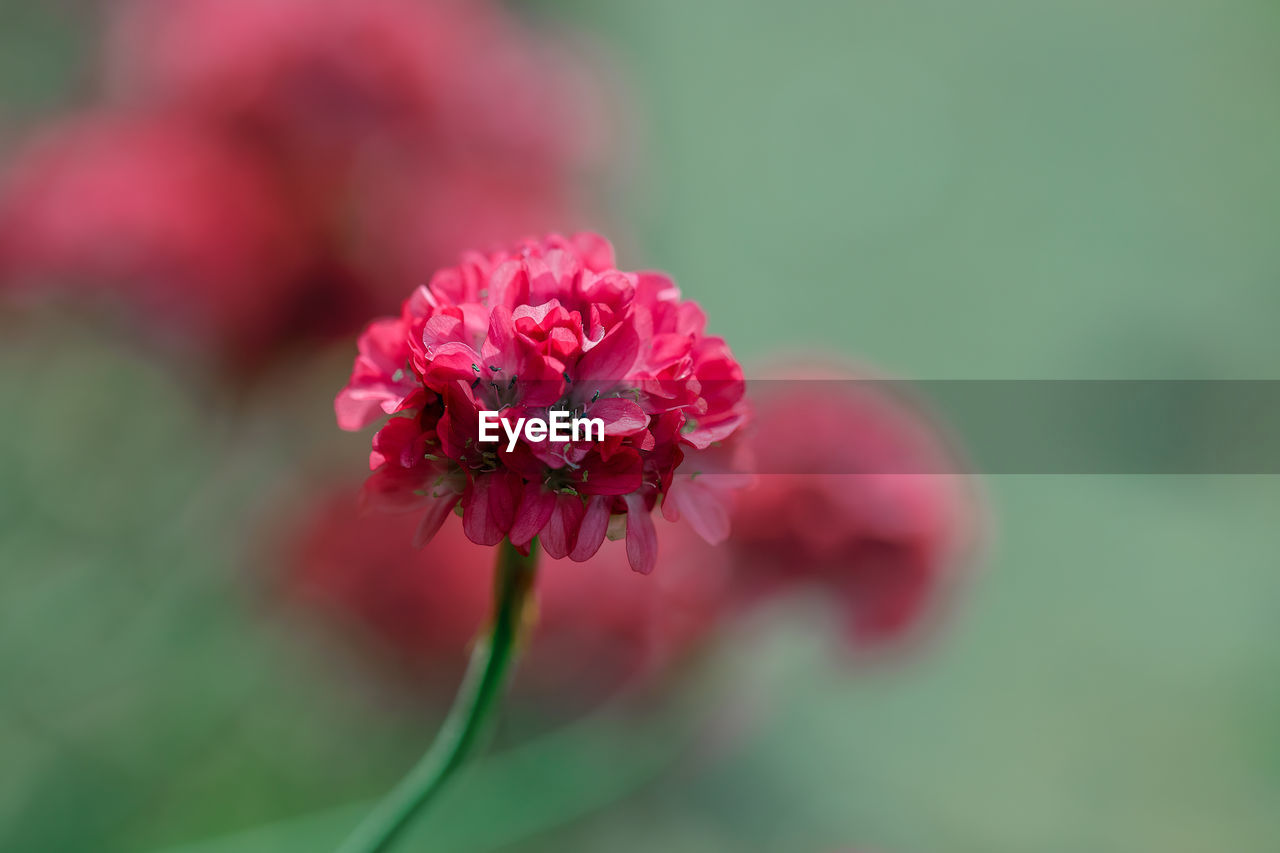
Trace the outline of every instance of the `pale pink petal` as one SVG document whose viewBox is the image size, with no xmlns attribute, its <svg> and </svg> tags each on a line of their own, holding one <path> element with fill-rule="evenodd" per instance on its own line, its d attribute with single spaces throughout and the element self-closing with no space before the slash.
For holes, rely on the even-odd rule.
<svg viewBox="0 0 1280 853">
<path fill-rule="evenodd" d="M 434 537 L 450 514 L 461 496 L 456 493 L 450 493 L 445 496 L 431 499 L 414 534 L 413 543 L 414 548 L 422 548 Z"/>
<path fill-rule="evenodd" d="M 650 419 L 639 405 L 633 401 L 623 398 L 612 397 L 600 399 L 588 406 L 584 413 L 586 418 L 598 418 L 604 421 L 604 435 L 630 435 L 641 432 L 648 427 Z"/>
<path fill-rule="evenodd" d="M 711 474 L 696 478 L 688 475 L 677 474 L 673 483 L 668 502 L 674 503 L 681 517 L 707 542 L 714 545 L 723 542 L 729 536 L 730 522 L 728 499 L 724 492 L 709 481 L 718 475 Z M 664 501 L 664 515 L 666 515 L 666 506 Z"/>
<path fill-rule="evenodd" d="M 334 407 L 339 428 L 345 431 L 358 431 L 374 421 L 383 414 L 383 395 L 371 394 L 367 390 L 347 387 L 340 392 L 335 399 Z"/>
</svg>

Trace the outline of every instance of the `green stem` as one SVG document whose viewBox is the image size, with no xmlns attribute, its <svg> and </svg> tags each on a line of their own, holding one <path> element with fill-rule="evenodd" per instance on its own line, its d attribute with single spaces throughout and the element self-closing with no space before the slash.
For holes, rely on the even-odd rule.
<svg viewBox="0 0 1280 853">
<path fill-rule="evenodd" d="M 413 768 L 362 822 L 340 847 L 338 853 L 375 853 L 386 850 L 419 810 L 439 793 L 456 770 L 463 765 L 475 747 L 486 722 L 498 704 L 513 657 L 521 619 L 536 571 L 536 543 L 531 544 L 529 557 L 521 554 L 506 540 L 500 546 L 495 574 L 494 611 L 488 636 L 479 640 L 472 654 L 467 673 L 442 728 L 428 750 Z"/>
</svg>

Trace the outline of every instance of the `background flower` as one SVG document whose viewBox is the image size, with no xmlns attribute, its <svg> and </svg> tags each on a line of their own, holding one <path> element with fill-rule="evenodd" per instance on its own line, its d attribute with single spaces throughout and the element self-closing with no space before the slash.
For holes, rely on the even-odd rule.
<svg viewBox="0 0 1280 853">
<path fill-rule="evenodd" d="M 574 226 L 588 207 L 586 188 L 604 156 L 598 75 L 589 75 L 577 50 L 542 37 L 484 0 L 333 0 L 320 15 L 309 0 L 131 0 L 112 8 L 105 92 L 91 116 L 64 122 L 8 166 L 10 190 L 0 197 L 0 229 L 15 234 L 0 245 L 0 283 L 20 277 L 29 285 L 71 285 L 112 291 L 140 317 L 137 327 L 173 327 L 195 353 L 236 368 L 234 378 L 245 378 L 274 357 L 357 331 L 372 315 L 394 309 L 404 292 L 467 248 L 497 246 L 530 232 Z"/>
<path fill-rule="evenodd" d="M 279 330 L 293 320 L 291 308 L 305 296 L 306 235 L 279 194 L 275 175 L 222 140 L 207 136 L 200 127 L 167 118 L 101 113 L 62 123 L 43 132 L 11 163 L 9 178 L 0 190 L 0 282 L 29 293 L 53 282 L 71 287 L 82 307 L 109 304 L 142 308 L 138 329 L 188 352 L 206 347 L 224 350 L 233 364 L 244 365 L 279 344 Z"/>
<path fill-rule="evenodd" d="M 488 620 L 492 606 L 493 550 L 469 541 L 460 527 L 449 524 L 421 550 L 411 545 L 416 519 L 403 515 L 357 512 L 354 487 L 347 483 L 320 491 L 296 516 L 280 548 L 285 567 L 279 600 L 320 616 L 323 629 L 344 627 L 341 636 L 366 650 L 365 663 L 386 662 L 394 683 L 443 708 L 457 690 L 472 642 Z M 705 644 L 727 604 L 728 555 L 697 540 L 687 528 L 667 527 L 662 570 L 648 579 L 628 570 L 625 544 L 608 541 L 590 561 L 551 560 L 539 572 L 528 636 L 523 643 L 511 701 L 524 710 L 559 719 L 574 718 L 624 689 L 632 692 L 667 680 Z"/>
<path fill-rule="evenodd" d="M 929 617 L 950 597 L 975 555 L 983 513 L 971 478 L 939 425 L 888 383 L 863 374 L 833 371 L 830 358 L 797 365 L 774 364 L 763 371 L 768 378 L 752 383 L 756 417 L 748 441 L 756 467 L 756 482 L 737 497 L 731 541 L 740 594 L 751 597 L 816 586 L 837 602 L 843 612 L 850 642 L 862 650 L 918 635 Z"/>
</svg>

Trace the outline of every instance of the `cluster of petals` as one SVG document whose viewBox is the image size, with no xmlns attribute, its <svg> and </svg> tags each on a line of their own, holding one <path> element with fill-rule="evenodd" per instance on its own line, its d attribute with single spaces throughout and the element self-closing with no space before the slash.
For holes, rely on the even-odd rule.
<svg viewBox="0 0 1280 853">
<path fill-rule="evenodd" d="M 359 513 L 349 481 L 311 489 L 295 520 L 275 528 L 285 530 L 280 556 L 271 556 L 271 566 L 284 568 L 277 598 L 327 632 L 366 652 L 361 661 L 391 664 L 376 670 L 440 702 L 452 695 L 465 667 L 469 643 L 484 626 L 492 610 L 492 550 L 469 541 L 459 526 L 449 524 L 421 550 L 411 544 L 416 519 L 402 513 Z M 730 577 L 727 550 L 709 547 L 682 524 L 663 529 L 663 569 L 646 578 L 627 570 L 625 543 L 606 541 L 590 562 L 554 561 L 538 574 L 536 615 L 524 645 L 513 688 L 515 703 L 557 717 L 572 717 L 625 690 L 660 684 L 702 647 L 727 609 Z"/>
<path fill-rule="evenodd" d="M 311 0 L 126 0 L 109 10 L 102 95 L 89 111 L 37 128 L 4 167 L 0 193 L 0 285 L 81 297 L 89 287 L 130 308 L 144 330 L 160 329 L 243 375 L 302 345 L 356 332 L 370 316 L 394 310 L 408 287 L 470 247 L 498 245 L 524 234 L 572 224 L 584 206 L 578 184 L 595 169 L 601 145 L 595 104 L 603 102 L 572 50 L 544 39 L 487 0 L 329 0 L 320 8 Z"/>
<path fill-rule="evenodd" d="M 733 475 L 720 477 L 723 488 L 706 488 L 697 476 L 747 420 L 742 371 L 723 339 L 705 334 L 705 314 L 663 274 L 617 270 L 611 246 L 600 236 L 585 234 L 526 241 L 507 251 L 466 255 L 459 265 L 442 270 L 405 300 L 400 316 L 374 321 L 362 336 L 351 380 L 334 403 L 340 427 L 358 430 L 385 414 L 396 414 L 375 435 L 365 496 L 377 504 L 422 512 L 417 542 L 429 541 L 455 507 L 461 507 L 464 532 L 475 543 L 492 546 L 505 538 L 524 550 L 537 538 L 549 556 L 584 561 L 594 555 L 608 533 L 625 534 L 630 565 L 639 572 L 650 572 L 656 561 L 657 538 L 650 512 L 659 504 L 668 520 L 684 519 L 710 542 L 725 539 L 729 530 L 728 493 Z M 604 422 L 603 441 L 532 441 L 523 433 L 515 445 L 480 441 L 480 412 L 495 411 L 510 425 L 529 417 L 549 420 L 553 410 Z"/>
</svg>

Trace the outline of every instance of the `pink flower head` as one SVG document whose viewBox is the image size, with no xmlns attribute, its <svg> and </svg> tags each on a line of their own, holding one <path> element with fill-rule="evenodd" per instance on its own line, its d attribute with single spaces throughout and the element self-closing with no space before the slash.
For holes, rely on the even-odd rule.
<svg viewBox="0 0 1280 853">
<path fill-rule="evenodd" d="M 849 636 L 857 647 L 869 647 L 907 636 L 948 592 L 972 549 L 977 532 L 975 495 L 960 463 L 934 424 L 879 382 L 808 365 L 793 374 L 805 378 L 765 380 L 753 386 L 753 433 L 750 438 L 758 473 L 755 485 L 738 496 L 731 544 L 748 595 L 816 584 L 834 593 L 846 614 Z"/>
<path fill-rule="evenodd" d="M 555 235 L 488 255 L 470 254 L 458 266 L 442 270 L 405 302 L 400 317 L 374 321 L 361 338 L 351 381 L 335 400 L 339 426 L 359 430 L 383 413 L 398 413 L 375 435 L 366 497 L 377 504 L 423 512 L 417 540 L 427 542 L 455 507 L 461 504 L 465 534 L 477 544 L 493 545 L 506 538 L 522 549 L 538 537 L 549 556 L 584 561 L 596 553 L 612 524 L 625 524 L 628 556 L 633 569 L 647 573 L 655 564 L 657 541 L 650 513 L 660 501 L 670 519 L 687 513 L 711 522 L 694 527 L 716 539 L 728 533 L 718 522 L 728 513 L 701 505 L 725 500 L 724 489 L 673 489 L 677 472 L 688 454 L 706 450 L 735 433 L 745 420 L 742 371 L 722 339 L 705 335 L 705 317 L 697 304 L 682 300 L 673 282 L 661 274 L 618 271 L 611 246 L 601 236 L 582 234 L 570 239 Z M 604 422 L 603 441 L 531 441 L 522 433 L 516 443 L 480 441 L 480 412 L 500 412 L 504 431 L 524 418 L 548 419 L 555 410 Z"/>
<path fill-rule="evenodd" d="M 422 550 L 412 548 L 414 518 L 400 514 L 356 514 L 351 492 L 346 487 L 321 491 L 292 527 L 281 559 L 286 571 L 281 597 L 321 616 L 321 627 L 365 639 L 376 657 L 389 656 L 397 674 L 441 697 L 451 695 L 465 667 L 467 646 L 491 614 L 493 577 L 491 551 L 468 540 L 460 527 L 446 527 Z M 606 543 L 587 564 L 561 560 L 539 577 L 535 619 L 514 685 L 516 699 L 559 714 L 586 709 L 622 689 L 658 682 L 700 648 L 724 610 L 729 575 L 726 552 L 698 542 L 684 544 L 693 535 L 684 528 L 672 527 L 663 532 L 672 546 L 661 571 L 649 579 L 621 569 L 628 563 L 624 542 Z"/>
<path fill-rule="evenodd" d="M 95 301 L 107 295 L 144 311 L 149 329 L 182 342 L 196 342 L 222 350 L 242 364 L 270 345 L 283 316 L 296 297 L 304 241 L 268 172 L 186 122 L 102 114 L 54 125 L 36 138 L 10 163 L 0 197 L 0 279 L 14 287 L 55 283 L 73 285 L 81 298 Z"/>
</svg>

